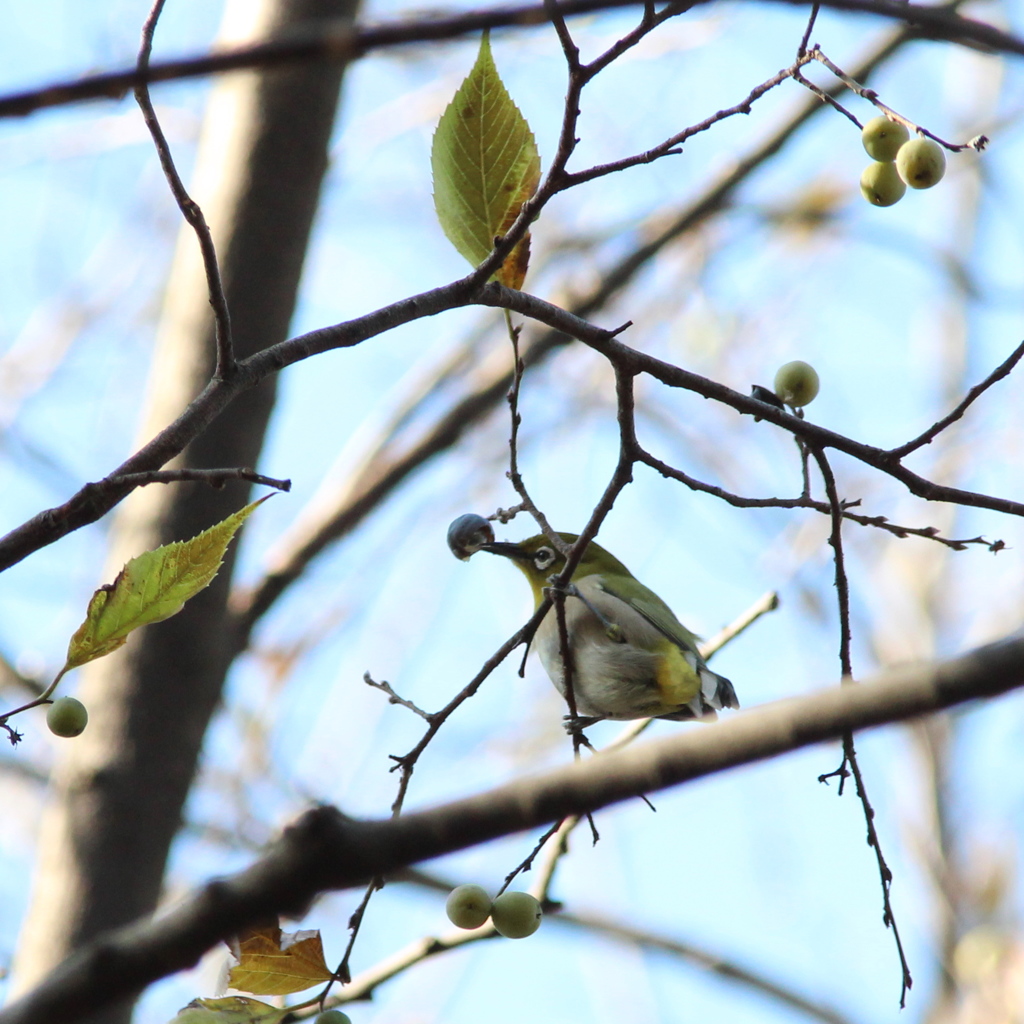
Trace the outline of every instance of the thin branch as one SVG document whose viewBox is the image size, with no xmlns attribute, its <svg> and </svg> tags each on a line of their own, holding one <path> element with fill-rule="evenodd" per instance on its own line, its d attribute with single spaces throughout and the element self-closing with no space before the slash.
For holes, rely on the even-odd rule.
<svg viewBox="0 0 1024 1024">
<path fill-rule="evenodd" d="M 875 824 L 875 812 L 867 793 L 855 748 L 852 729 L 843 732 L 843 763 L 836 774 L 840 777 L 839 794 L 843 789 L 847 764 L 854 778 L 857 795 L 861 803 L 867 832 L 867 842 L 875 853 L 883 897 L 883 920 L 893 933 L 901 968 L 900 1009 L 905 1008 L 907 994 L 914 983 L 891 903 L 891 887 L 893 876 L 884 856 Z M 811 452 L 821 472 L 832 511 L 832 528 L 830 538 L 835 569 L 835 580 L 840 618 L 840 659 L 843 685 L 854 682 L 850 650 L 851 639 L 849 587 L 842 542 L 842 524 L 841 505 L 833 472 L 823 451 L 812 447 Z"/>
<path fill-rule="evenodd" d="M 344 1004 L 369 998 L 382 984 L 428 958 L 480 941 L 497 938 L 498 934 L 489 919 L 482 927 L 472 930 L 454 928 L 438 936 L 428 936 L 415 940 L 371 967 L 353 976 L 350 982 L 340 994 L 325 1003 L 325 1008 L 336 1007 Z"/>
<path fill-rule="evenodd" d="M 1008 376 L 1024 355 L 1024 341 L 1010 355 L 983 380 L 969 390 L 963 400 L 948 414 L 912 440 L 890 451 L 893 457 L 900 459 L 933 441 L 935 437 L 953 423 L 960 419 L 971 405 L 996 382 Z"/>
<path fill-rule="evenodd" d="M 873 104 L 890 119 L 905 126 L 911 131 L 930 138 L 948 150 L 954 152 L 961 152 L 968 149 L 980 152 L 987 146 L 989 139 L 981 134 L 963 145 L 949 142 L 900 114 L 880 101 L 875 90 L 866 88 L 832 62 L 818 47 L 809 51 L 808 56 L 824 65 L 852 91 Z M 837 104 L 838 108 L 858 126 L 863 127 L 856 117 Z M 817 87 L 804 80 L 805 85 L 817 91 Z"/>
<path fill-rule="evenodd" d="M 539 838 L 530 852 L 521 862 L 506 875 L 499 890 L 498 895 L 505 891 L 511 883 L 518 875 L 531 869 L 537 857 L 541 852 L 555 836 L 564 836 L 574 829 L 581 819 L 578 815 L 569 818 L 561 819 L 552 824 Z M 550 880 L 551 873 L 547 873 L 542 882 L 531 887 L 531 891 L 540 902 L 544 902 L 547 895 L 547 884 Z"/>
<path fill-rule="evenodd" d="M 780 600 L 776 591 L 767 591 L 735 619 L 713 636 L 699 645 L 699 651 L 702 657 L 707 660 L 751 626 L 763 616 L 779 608 Z"/>
<path fill-rule="evenodd" d="M 587 83 L 612 63 L 643 40 L 648 34 L 667 20 L 687 12 L 699 4 L 693 0 L 676 0 L 667 4 L 660 12 L 656 12 L 652 0 L 644 2 L 641 20 L 635 28 L 612 44 L 609 48 L 582 69 Z"/>
<path fill-rule="evenodd" d="M 386 680 L 377 681 L 372 678 L 369 672 L 364 672 L 363 679 L 365 683 L 372 687 L 380 690 L 388 695 L 389 703 L 402 706 L 429 722 L 433 716 L 429 713 L 424 711 L 412 702 L 398 695 Z"/>
<path fill-rule="evenodd" d="M 833 550 L 833 558 L 835 569 L 835 585 L 837 596 L 840 624 L 840 657 L 841 675 L 844 680 L 852 681 L 850 605 L 848 576 L 845 567 L 845 558 L 842 541 L 842 504 L 839 498 L 834 474 L 823 451 L 812 446 L 809 451 L 817 463 L 822 476 L 831 512 L 832 526 L 830 534 L 829 543 Z"/>
<path fill-rule="evenodd" d="M 565 19 L 565 5 L 560 3 L 556 0 L 544 0 L 543 6 L 545 13 L 554 28 L 564 55 L 570 75 L 577 73 L 580 67 L 579 50 L 572 38 Z"/>
<path fill-rule="evenodd" d="M 806 55 L 752 89 L 745 98 L 734 105 L 720 110 L 699 122 L 679 132 L 647 151 L 569 174 L 564 179 L 563 189 L 568 188 L 639 165 L 650 163 L 665 156 L 680 153 L 682 143 L 712 127 L 722 121 L 739 114 L 749 114 L 754 103 L 770 91 L 789 79 L 798 77 L 798 69 L 814 59 Z"/>
<path fill-rule="evenodd" d="M 200 207 L 189 195 L 176 169 L 168 142 L 162 130 L 149 94 L 148 75 L 153 37 L 166 0 L 154 0 L 152 8 L 144 24 L 137 62 L 137 79 L 134 90 L 136 99 L 154 143 L 163 171 L 180 211 L 197 236 L 205 271 L 210 302 L 215 318 L 216 363 L 215 379 L 225 379 L 235 371 L 229 310 L 223 286 L 215 247 L 210 230 Z"/>
<path fill-rule="evenodd" d="M 807 48 L 820 10 L 820 3 L 816 0 L 812 4 L 808 21 L 800 42 L 797 49 L 797 57 L 802 57 L 807 52 Z"/>
<path fill-rule="evenodd" d="M 426 716 L 428 727 L 415 746 L 402 756 L 390 755 L 394 762 L 391 771 L 400 770 L 399 788 L 391 812 L 396 815 L 401 811 L 410 781 L 418 759 L 444 723 L 461 704 L 472 697 L 497 666 L 519 645 L 529 642 L 551 605 L 550 599 L 545 599 L 528 622 L 507 640 L 499 648 L 483 665 L 470 682 L 439 711 Z"/>
<path fill-rule="evenodd" d="M 816 95 L 824 102 L 851 121 L 858 129 L 862 129 L 863 125 L 856 116 L 825 90 L 796 71 L 792 76 L 793 80 L 800 84 Z"/>
<path fill-rule="evenodd" d="M 343 983 L 347 983 L 352 979 L 349 964 L 365 913 L 374 894 L 382 888 L 385 883 L 383 877 L 378 875 L 371 879 L 365 890 L 362 899 L 349 919 L 349 927 L 350 933 L 342 959 L 335 972 L 335 977 Z M 333 978 L 325 988 L 321 997 L 321 1001 L 325 999 L 334 982 Z"/>
<path fill-rule="evenodd" d="M 320 892 L 351 887 L 427 859 L 732 768 L 840 737 L 845 732 L 907 719 L 1024 686 L 1024 639 L 1015 638 L 980 648 L 952 661 L 896 670 L 858 686 L 838 687 L 741 713 L 723 722 L 571 765 L 426 811 L 377 821 L 355 821 L 326 806 L 309 811 L 291 826 L 260 861 L 238 874 L 212 882 L 162 915 L 104 934 L 69 957 L 35 989 L 0 1010 L 0 1024 L 72 1024 L 101 1009 L 141 992 L 151 982 L 194 964 L 205 951 L 248 924 L 272 914 L 300 915 Z"/>
<path fill-rule="evenodd" d="M 737 508 L 794 509 L 810 509 L 829 516 L 832 512 L 831 504 L 808 497 L 809 485 L 805 478 L 805 494 L 795 498 L 755 498 L 738 495 L 721 487 L 701 481 L 655 457 L 645 449 L 638 449 L 635 455 L 636 459 L 654 469 L 664 477 L 676 480 L 695 491 L 712 495 Z M 883 530 L 901 539 L 912 536 L 930 540 L 960 552 L 973 544 L 983 546 L 994 552 L 1002 550 L 1006 545 L 1001 540 L 991 541 L 982 536 L 967 538 L 949 538 L 941 536 L 936 527 L 909 527 L 890 522 L 885 516 L 870 516 L 852 512 L 850 508 L 859 504 L 859 500 L 841 502 L 841 514 L 845 520 Z M 800 461 L 805 468 L 806 448 L 802 448 Z"/>
<path fill-rule="evenodd" d="M 498 518 L 504 523 L 509 521 L 520 511 L 526 511 L 532 516 L 557 551 L 565 555 L 569 548 L 551 525 L 544 514 L 529 494 L 519 469 L 518 454 L 518 437 L 522 419 L 519 410 L 519 399 L 525 365 L 520 355 L 519 342 L 522 326 L 513 326 L 510 315 L 506 309 L 505 319 L 513 354 L 513 374 L 512 383 L 507 395 L 510 414 L 509 453 L 509 468 L 507 477 L 522 501 L 514 510 L 499 510 Z"/>
</svg>

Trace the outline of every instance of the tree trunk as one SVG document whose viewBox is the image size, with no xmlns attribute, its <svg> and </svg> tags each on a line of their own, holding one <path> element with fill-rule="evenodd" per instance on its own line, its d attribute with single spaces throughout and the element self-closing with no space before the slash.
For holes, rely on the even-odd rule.
<svg viewBox="0 0 1024 1024">
<path fill-rule="evenodd" d="M 51 801 L 44 816 L 32 901 L 16 954 L 13 992 L 25 991 L 84 941 L 155 910 L 168 851 L 178 827 L 208 722 L 219 701 L 233 649 L 225 627 L 232 552 L 214 583 L 170 620 L 138 631 L 123 650 L 89 667 L 79 692 L 90 711 L 90 726 L 80 738 L 68 742 L 54 771 Z M 286 338 L 323 175 L 343 70 L 342 64 L 318 62 L 292 69 L 232 74 L 215 87 L 206 117 L 192 193 L 204 211 L 214 235 L 232 321 L 236 355 L 243 357 Z M 214 368 L 213 323 L 198 246 L 191 230 L 183 227 L 166 295 L 141 439 L 145 440 L 173 419 L 207 382 Z M 170 541 L 190 537 L 239 508 L 247 499 L 248 486 L 238 483 L 217 491 L 197 483 L 140 489 L 118 509 L 106 578 L 110 580 L 132 555 Z M 275 396 L 272 382 L 245 394 L 184 453 L 177 465 L 192 467 L 255 466 Z M 354 18 L 357 0 L 229 0 L 221 33 L 233 41 L 270 36 L 317 17 Z M 131 1018 L 130 1004 L 92 1018 L 98 1024 L 123 1024 Z"/>
</svg>

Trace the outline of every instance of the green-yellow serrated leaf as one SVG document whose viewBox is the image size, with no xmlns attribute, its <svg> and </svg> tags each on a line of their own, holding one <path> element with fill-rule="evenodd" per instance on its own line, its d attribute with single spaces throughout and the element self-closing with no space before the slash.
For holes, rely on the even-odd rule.
<svg viewBox="0 0 1024 1024">
<path fill-rule="evenodd" d="M 266 497 L 252 503 L 190 540 L 175 542 L 141 554 L 127 563 L 112 583 L 97 590 L 90 601 L 85 620 L 70 640 L 64 672 L 121 648 L 133 629 L 169 618 L 181 610 L 185 602 L 209 584 L 219 570 L 228 544 L 246 518 Z"/>
<path fill-rule="evenodd" d="M 195 999 L 179 1013 L 169 1024 L 276 1024 L 291 1011 L 286 1008 L 278 1008 L 251 998 L 240 996 L 232 996 L 216 999 Z"/>
<path fill-rule="evenodd" d="M 435 207 L 440 224 L 457 251 L 475 267 L 492 252 L 495 237 L 504 235 L 539 184 L 540 162 L 534 137 L 527 122 L 507 92 L 492 59 L 488 36 L 485 32 L 475 64 L 443 114 L 434 136 L 431 156 Z M 527 233 L 494 276 L 508 287 L 521 288 L 528 262 L 529 238 Z"/>
</svg>

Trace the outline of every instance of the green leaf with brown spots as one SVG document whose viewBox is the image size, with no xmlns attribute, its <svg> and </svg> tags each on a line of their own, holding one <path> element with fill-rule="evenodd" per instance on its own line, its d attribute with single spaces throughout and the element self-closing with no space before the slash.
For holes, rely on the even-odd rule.
<svg viewBox="0 0 1024 1024">
<path fill-rule="evenodd" d="M 475 267 L 491 253 L 496 238 L 504 235 L 513 224 L 523 205 L 536 191 L 540 176 L 540 162 L 535 140 L 527 122 L 507 92 L 492 59 L 488 35 L 484 34 L 475 64 L 443 114 L 434 136 L 431 155 L 435 207 L 441 226 L 454 247 Z M 523 283 L 529 259 L 529 237 L 527 233 L 493 276 L 504 285 L 518 289 Z"/>
</svg>

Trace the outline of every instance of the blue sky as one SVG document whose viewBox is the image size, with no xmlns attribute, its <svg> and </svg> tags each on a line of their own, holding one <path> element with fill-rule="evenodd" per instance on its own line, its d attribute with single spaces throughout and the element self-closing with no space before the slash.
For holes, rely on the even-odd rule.
<svg viewBox="0 0 1024 1024">
<path fill-rule="evenodd" d="M 823 386 L 808 418 L 872 444 L 895 445 L 922 430 L 1013 349 L 1023 336 L 1020 65 L 931 43 L 915 43 L 872 83 L 889 105 L 946 138 L 994 137 L 987 154 L 951 156 L 945 181 L 884 211 L 867 206 L 856 192 L 865 158 L 856 129 L 834 111 L 821 114 L 743 187 L 729 211 L 660 256 L 597 322 L 635 321 L 622 340 L 739 389 L 770 383 L 780 362 L 803 357 L 818 367 Z M 507 412 L 500 410 L 320 560 L 260 625 L 255 651 L 236 665 L 189 809 L 190 820 L 264 836 L 315 798 L 360 815 L 386 815 L 396 786 L 387 755 L 409 749 L 420 733 L 418 721 L 361 682 L 365 670 L 427 709 L 441 706 L 530 612 L 522 578 L 497 558 L 455 562 L 443 542 L 451 518 L 515 502 L 506 478 Z M 571 909 L 599 910 L 730 956 L 864 1021 L 920 1021 L 934 977 L 935 899 L 921 864 L 929 817 L 919 758 L 911 734 L 894 728 L 857 742 L 894 881 L 893 898 L 917 983 L 905 1013 L 898 1012 L 899 971 L 858 802 L 816 782 L 839 759 L 836 748 L 816 749 L 659 795 L 655 815 L 637 801 L 599 815 L 600 844 L 579 833 L 552 890 Z M 135 108 L 127 98 L 0 122 L 0 506 L 5 530 L 110 470 L 129 452 L 178 219 Z M 826 520 L 809 512 L 734 509 L 638 470 L 600 538 L 693 629 L 709 636 L 771 588 L 783 603 L 715 659 L 748 707 L 836 682 L 838 638 Z M 369 57 L 349 69 L 328 177 L 293 332 L 337 322 L 466 272 L 433 217 L 428 155 L 434 123 L 476 55 L 476 40 Z M 699 971 L 549 922 L 530 941 L 486 943 L 418 966 L 351 1011 L 354 1022 L 679 1021 L 789 1022 L 799 1015 Z M 912 657 L 948 655 L 1018 628 L 1021 613 L 1020 525 L 993 513 L 931 507 L 843 456 L 833 459 L 842 495 L 895 522 L 1008 542 L 1002 554 L 848 529 L 856 673 Z M 495 311 L 458 310 L 288 370 L 261 469 L 296 486 L 262 507 L 245 532 L 239 575 L 252 582 L 333 467 L 346 467 L 411 387 L 477 329 L 481 357 L 502 358 L 506 347 Z M 576 168 L 640 150 L 729 104 L 793 59 L 804 12 L 751 5 L 706 5 L 671 23 L 586 91 Z M 585 288 L 664 211 L 681 207 L 805 99 L 791 82 L 666 159 L 558 196 L 535 229 L 529 289 L 549 299 Z M 597 355 L 571 348 L 525 378 L 521 462 L 532 494 L 558 529 L 579 530 L 604 486 L 617 454 L 611 376 Z M 415 773 L 408 806 L 428 806 L 570 758 L 556 695 L 534 659 L 521 680 L 508 662 L 438 735 Z M 639 381 L 639 434 L 655 453 L 699 477 L 754 496 L 799 494 L 800 462 L 787 436 L 690 395 Z M 1020 865 L 1022 698 L 1014 696 L 961 715 L 953 749 L 952 800 L 957 835 L 972 858 Z M 14 90 L 132 61 L 147 5 L 128 0 L 6 6 L 0 89 Z M 28 559 L 0 579 L 0 652 L 27 669 L 55 669 L 102 573 L 104 521 Z M 1012 377 L 996 386 L 949 439 L 914 456 L 913 469 L 963 486 L 1020 497 L 1021 384 Z M 545 168 L 557 137 L 565 75 L 552 31 L 493 38 L 496 64 L 535 132 Z M 40 788 L 9 769 L 2 778 L 8 825 L 0 839 L 0 962 L 8 961 L 25 904 Z M 396 884 L 373 901 L 352 964 L 357 971 L 445 924 L 439 896 Z M 226 846 L 191 829 L 175 844 L 168 896 L 252 859 L 245 844 Z M 157 87 L 153 98 L 187 178 L 209 84 L 198 82 Z M 218 5 L 170 0 L 157 35 L 156 56 L 204 50 L 216 35 Z M 433 864 L 444 877 L 495 887 L 533 842 L 522 835 Z M 822 14 L 813 37 L 845 69 L 885 30 L 870 20 Z M 140 1024 L 161 1024 L 194 995 L 211 995 L 216 963 L 154 987 L 138 1010 Z M 326 897 L 302 924 L 323 929 L 329 959 L 340 956 L 355 893 Z M 573 23 L 586 55 L 631 27 L 624 12 Z M 4 758 L 45 767 L 57 742 L 26 721 L 26 744 Z M 784 213 L 816 200 L 831 216 L 812 232 Z M 270 657 L 317 638 L 279 678 Z M 1016 928 L 1021 897 L 1011 883 L 1001 913 Z M 498 533 L 516 539 L 536 531 L 520 518 Z M 592 242 L 583 252 L 561 246 L 578 233 Z M 975 288 L 957 290 L 956 260 Z M 369 15 L 390 18 L 401 9 L 381 3 Z M 690 727 L 659 722 L 657 736 Z M 869 104 L 847 100 L 863 121 Z"/>
</svg>

